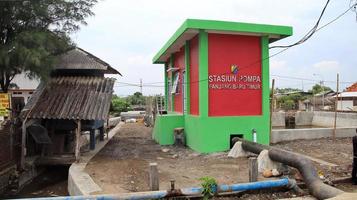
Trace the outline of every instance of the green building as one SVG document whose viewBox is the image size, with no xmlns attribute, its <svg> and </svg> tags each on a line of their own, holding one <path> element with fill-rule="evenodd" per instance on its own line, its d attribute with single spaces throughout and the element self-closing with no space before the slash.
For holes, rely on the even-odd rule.
<svg viewBox="0 0 357 200">
<path fill-rule="evenodd" d="M 183 127 L 187 146 L 199 152 L 212 152 L 229 150 L 232 137 L 242 137 L 249 140 L 255 140 L 259 143 L 269 144 L 270 122 L 269 96 L 270 91 L 269 84 L 269 44 L 278 40 L 292 35 L 292 27 L 234 22 L 187 19 L 153 58 L 153 64 L 163 64 L 165 77 L 165 103 L 167 114 L 158 115 L 156 119 L 153 134 L 154 139 L 161 145 L 169 145 L 174 143 L 174 128 Z"/>
</svg>

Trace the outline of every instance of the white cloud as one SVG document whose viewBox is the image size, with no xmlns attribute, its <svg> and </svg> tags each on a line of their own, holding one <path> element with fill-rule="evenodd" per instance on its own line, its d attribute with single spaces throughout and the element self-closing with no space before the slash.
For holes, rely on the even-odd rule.
<svg viewBox="0 0 357 200">
<path fill-rule="evenodd" d="M 149 55 L 139 55 L 129 56 L 127 59 L 127 63 L 130 65 L 146 65 L 151 63 L 153 61 L 151 61 L 153 56 L 151 54 Z"/>
<path fill-rule="evenodd" d="M 270 68 L 273 70 L 281 70 L 287 67 L 287 62 L 283 60 L 271 60 L 270 64 Z"/>
<path fill-rule="evenodd" d="M 338 61 L 321 61 L 319 62 L 314 64 L 313 67 L 318 70 L 329 71 L 335 71 L 339 69 L 340 67 L 340 65 Z"/>
</svg>

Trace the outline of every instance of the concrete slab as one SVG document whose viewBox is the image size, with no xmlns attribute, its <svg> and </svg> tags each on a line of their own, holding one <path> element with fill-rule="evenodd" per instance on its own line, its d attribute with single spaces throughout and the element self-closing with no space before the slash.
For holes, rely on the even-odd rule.
<svg viewBox="0 0 357 200">
<path fill-rule="evenodd" d="M 76 163 L 74 163 L 70 166 L 68 178 L 68 191 L 71 196 L 84 195 L 90 195 L 91 193 L 98 192 L 102 190 L 92 179 L 84 170 L 87 164 L 90 160 L 92 158 L 105 146 L 108 142 L 118 131 L 123 123 L 120 123 L 108 133 L 108 139 L 105 140 L 98 143 L 95 150 L 84 153 L 81 157 L 80 161 Z"/>
<path fill-rule="evenodd" d="M 228 157 L 235 158 L 243 157 L 247 157 L 249 155 L 248 152 L 244 151 L 242 147 L 242 143 L 243 142 L 239 141 L 237 142 L 236 142 L 228 154 Z"/>
</svg>

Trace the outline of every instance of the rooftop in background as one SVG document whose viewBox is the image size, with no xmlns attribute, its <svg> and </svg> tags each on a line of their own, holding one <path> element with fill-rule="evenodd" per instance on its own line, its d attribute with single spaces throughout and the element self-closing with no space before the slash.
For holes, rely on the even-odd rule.
<svg viewBox="0 0 357 200">
<path fill-rule="evenodd" d="M 25 106 L 24 111 L 26 112 L 31 109 L 28 118 L 49 119 L 68 119 L 91 120 L 106 120 L 108 116 L 114 84 L 115 79 L 100 77 L 86 77 L 76 76 L 72 77 L 69 76 L 65 77 L 55 77 L 50 79 L 48 83 L 40 85 L 27 105 Z"/>
<path fill-rule="evenodd" d="M 112 67 L 107 63 L 99 58 L 88 52 L 78 47 L 77 47 L 73 49 L 72 49 L 60 56 L 58 62 L 54 67 L 55 70 L 88 70 L 96 70 L 101 71 L 105 74 L 117 74 L 121 75 L 119 71 L 118 71 Z"/>
<path fill-rule="evenodd" d="M 357 97 L 357 91 L 355 92 L 342 92 L 338 94 L 339 99 L 341 97 Z M 335 95 L 334 97 L 336 97 Z"/>
<path fill-rule="evenodd" d="M 153 63 L 164 63 L 169 57 L 173 53 L 177 52 L 184 44 L 188 40 L 189 40 L 198 34 L 200 29 L 206 30 L 210 33 L 240 34 L 241 35 L 264 36 L 269 36 L 269 42 L 273 42 L 278 40 L 292 35 L 292 27 L 286 26 L 282 26 L 261 24 L 245 23 L 237 22 L 219 21 L 209 20 L 187 19 L 179 28 L 154 57 L 153 59 Z"/>
<path fill-rule="evenodd" d="M 346 89 L 347 92 L 357 92 L 357 82 L 348 87 Z"/>
</svg>

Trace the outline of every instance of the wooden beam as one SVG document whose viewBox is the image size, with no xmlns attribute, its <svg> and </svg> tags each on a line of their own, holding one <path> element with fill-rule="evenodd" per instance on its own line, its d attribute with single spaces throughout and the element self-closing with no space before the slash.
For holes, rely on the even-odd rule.
<svg viewBox="0 0 357 200">
<path fill-rule="evenodd" d="M 159 189 L 159 176 L 158 172 L 157 163 L 150 163 L 149 166 L 149 180 L 150 190 L 153 191 L 158 191 Z"/>
<path fill-rule="evenodd" d="M 81 120 L 77 120 L 77 124 L 75 139 L 75 157 L 77 162 L 79 161 L 80 153 L 80 144 L 81 128 Z"/>
<path fill-rule="evenodd" d="M 21 147 L 21 151 L 20 166 L 23 171 L 25 168 L 25 164 L 26 148 L 26 127 L 27 129 L 26 125 L 27 119 L 26 117 L 22 123 L 22 132 Z"/>
<path fill-rule="evenodd" d="M 74 155 L 73 154 L 71 155 L 66 155 L 48 156 L 40 157 L 36 160 L 36 164 L 39 165 L 69 165 L 76 161 L 76 159 Z"/>
</svg>

